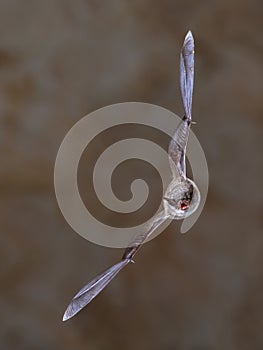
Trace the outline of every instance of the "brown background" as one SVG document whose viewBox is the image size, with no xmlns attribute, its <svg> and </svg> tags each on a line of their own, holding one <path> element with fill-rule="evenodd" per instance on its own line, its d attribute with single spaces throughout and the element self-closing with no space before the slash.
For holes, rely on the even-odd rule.
<svg viewBox="0 0 263 350">
<path fill-rule="evenodd" d="M 1 154 L 0 177 L 0 218 L 1 224 L 0 249 L 0 349 L 20 349 L 75 349 L 157 349 L 204 350 L 263 349 L 263 309 L 262 160 L 262 1 L 223 0 L 219 1 L 120 1 L 57 0 L 35 1 L 0 0 L 0 136 Z M 181 115 L 182 109 L 179 90 L 178 59 L 183 36 L 190 28 L 196 37 L 196 77 L 194 101 L 195 131 L 206 153 L 210 174 L 210 186 L 208 199 L 200 220 L 187 235 L 178 235 L 177 223 L 143 248 L 136 258 L 136 264 L 127 268 L 101 296 L 76 318 L 66 323 L 60 322 L 63 312 L 72 295 L 89 279 L 118 259 L 122 251 L 96 246 L 81 238 L 66 223 L 57 206 L 53 186 L 53 166 L 59 145 L 69 128 L 84 115 L 99 107 L 118 102 L 139 101 L 158 104 Z"/>
</svg>

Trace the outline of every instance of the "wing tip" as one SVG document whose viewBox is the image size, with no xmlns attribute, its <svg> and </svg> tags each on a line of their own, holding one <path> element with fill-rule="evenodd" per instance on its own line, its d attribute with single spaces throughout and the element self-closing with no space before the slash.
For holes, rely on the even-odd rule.
<svg viewBox="0 0 263 350">
<path fill-rule="evenodd" d="M 68 320 L 74 316 L 77 312 L 71 312 L 73 311 L 72 309 L 72 305 L 71 307 L 72 301 L 68 306 L 64 313 L 62 320 L 64 322 Z"/>
<path fill-rule="evenodd" d="M 194 40 L 193 35 L 191 30 L 188 30 L 188 31 L 185 37 L 185 41 L 192 40 Z"/>
<path fill-rule="evenodd" d="M 66 314 L 65 312 L 62 319 L 63 323 L 64 322 L 68 320 L 69 318 Z"/>
<path fill-rule="evenodd" d="M 71 318 L 71 317 L 73 317 L 68 314 L 68 310 L 67 308 L 63 316 L 62 321 L 64 322 Z"/>
</svg>

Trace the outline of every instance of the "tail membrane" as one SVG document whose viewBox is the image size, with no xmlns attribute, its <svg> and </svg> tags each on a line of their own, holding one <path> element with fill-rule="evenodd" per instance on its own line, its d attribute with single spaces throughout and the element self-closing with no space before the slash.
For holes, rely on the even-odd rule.
<svg viewBox="0 0 263 350">
<path fill-rule="evenodd" d="M 63 318 L 63 322 L 71 318 L 84 308 L 88 304 L 101 292 L 118 273 L 132 260 L 126 259 L 127 260 L 122 260 L 118 263 L 112 266 L 92 280 L 79 291 L 73 298 L 67 308 L 65 312 Z"/>
</svg>

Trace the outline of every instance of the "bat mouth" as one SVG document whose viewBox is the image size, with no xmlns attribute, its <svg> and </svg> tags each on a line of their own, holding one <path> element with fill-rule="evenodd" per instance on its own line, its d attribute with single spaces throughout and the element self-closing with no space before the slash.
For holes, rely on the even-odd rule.
<svg viewBox="0 0 263 350">
<path fill-rule="evenodd" d="M 179 204 L 179 209 L 183 210 L 184 211 L 188 209 L 189 209 L 189 202 L 187 201 L 181 201 Z"/>
<path fill-rule="evenodd" d="M 189 209 L 190 205 L 190 202 L 187 200 L 181 200 L 177 205 L 177 207 L 175 204 L 170 198 L 164 197 L 163 199 L 167 201 L 171 206 L 176 208 L 176 206 L 179 210 L 180 210 L 184 211 L 188 209 Z"/>
</svg>

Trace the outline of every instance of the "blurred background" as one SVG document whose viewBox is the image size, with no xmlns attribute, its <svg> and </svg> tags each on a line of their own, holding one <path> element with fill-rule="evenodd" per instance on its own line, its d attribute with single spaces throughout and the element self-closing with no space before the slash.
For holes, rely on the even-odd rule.
<svg viewBox="0 0 263 350">
<path fill-rule="evenodd" d="M 258 0 L 246 1 L 231 0 L 211 1 L 141 0 L 127 1 L 63 0 L 29 1 L 0 0 L 0 139 L 1 153 L 0 176 L 0 347 L 7 350 L 70 349 L 153 349 L 204 350 L 263 349 L 263 325 L 262 144 L 262 2 Z M 120 258 L 122 251 L 98 246 L 83 239 L 70 228 L 60 212 L 54 195 L 53 170 L 58 147 L 68 130 L 84 115 L 100 107 L 119 102 L 138 101 L 160 105 L 182 116 L 182 107 L 179 86 L 179 53 L 183 38 L 189 28 L 193 31 L 196 43 L 196 74 L 193 112 L 196 123 L 194 130 L 206 154 L 210 175 L 209 195 L 201 217 L 187 235 L 180 235 L 178 223 L 171 225 L 162 235 L 145 245 L 136 258 L 136 264 L 128 267 L 103 293 L 75 318 L 65 323 L 61 321 L 63 313 L 72 296 L 91 278 Z"/>
</svg>

